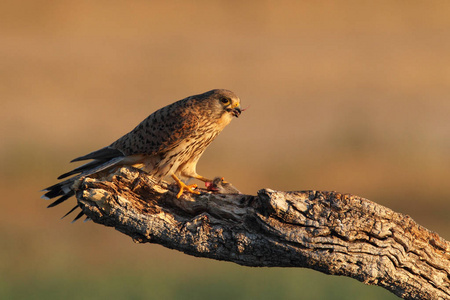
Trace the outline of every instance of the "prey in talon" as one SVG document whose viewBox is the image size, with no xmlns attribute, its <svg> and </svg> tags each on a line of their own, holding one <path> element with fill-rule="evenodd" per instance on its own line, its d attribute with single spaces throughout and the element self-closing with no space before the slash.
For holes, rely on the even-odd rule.
<svg viewBox="0 0 450 300">
<path fill-rule="evenodd" d="M 223 177 L 216 177 L 210 182 L 205 182 L 205 185 L 208 191 L 210 191 L 214 193 L 223 194 L 241 194 L 239 190 L 236 188 L 230 183 L 226 181 L 225 181 Z"/>
</svg>

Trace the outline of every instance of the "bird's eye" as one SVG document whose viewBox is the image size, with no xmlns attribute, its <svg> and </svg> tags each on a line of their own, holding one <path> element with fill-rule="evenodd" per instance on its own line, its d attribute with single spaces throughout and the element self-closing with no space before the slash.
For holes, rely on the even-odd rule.
<svg viewBox="0 0 450 300">
<path fill-rule="evenodd" d="M 221 97 L 220 102 L 224 104 L 227 104 L 231 101 L 230 100 L 226 98 L 222 98 Z"/>
</svg>

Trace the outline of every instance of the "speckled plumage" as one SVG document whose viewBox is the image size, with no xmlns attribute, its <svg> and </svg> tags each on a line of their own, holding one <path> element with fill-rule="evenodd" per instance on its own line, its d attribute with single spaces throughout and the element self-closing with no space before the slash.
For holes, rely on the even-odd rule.
<svg viewBox="0 0 450 300">
<path fill-rule="evenodd" d="M 154 112 L 140 123 L 137 127 L 108 146 L 73 160 L 78 161 L 92 159 L 92 161 L 60 176 L 58 179 L 64 178 L 74 174 L 78 175 L 45 189 L 46 193 L 42 196 L 49 199 L 62 196 L 49 206 L 54 206 L 64 201 L 73 194 L 71 187 L 74 181 L 82 176 L 87 176 L 116 166 L 127 165 L 133 165 L 141 167 L 158 181 L 170 174 L 179 183 L 176 177 L 183 179 L 196 178 L 207 182 L 207 179 L 196 174 L 196 164 L 206 148 L 232 119 L 240 114 L 240 100 L 232 91 L 217 89 L 198 95 L 191 96 L 173 103 Z M 180 186 L 180 194 L 184 188 Z"/>
</svg>

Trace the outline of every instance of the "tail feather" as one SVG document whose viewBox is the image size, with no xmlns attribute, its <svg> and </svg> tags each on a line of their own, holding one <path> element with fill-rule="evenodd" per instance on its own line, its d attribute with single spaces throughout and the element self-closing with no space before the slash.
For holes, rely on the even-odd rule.
<svg viewBox="0 0 450 300">
<path fill-rule="evenodd" d="M 41 191 L 47 191 L 41 198 L 47 199 L 48 200 L 59 196 L 63 196 L 70 192 L 71 190 L 70 186 L 71 187 L 75 181 L 80 176 L 77 176 L 51 186 L 44 189 Z"/>
<path fill-rule="evenodd" d="M 53 207 L 63 202 L 69 198 L 73 196 L 74 196 L 75 192 L 71 190 L 70 192 L 62 196 L 55 201 L 51 203 L 51 204 L 46 207 L 48 208 Z"/>
<path fill-rule="evenodd" d="M 94 168 L 106 162 L 106 160 L 101 161 L 97 160 L 96 160 L 89 162 L 78 167 L 70 171 L 59 176 L 57 179 L 61 179 L 65 178 L 74 174 L 81 173 L 84 171 Z"/>
<path fill-rule="evenodd" d="M 70 214 L 76 209 L 79 207 L 78 204 L 74 207 L 61 218 L 62 219 L 69 215 Z"/>
<path fill-rule="evenodd" d="M 41 198 L 48 199 L 59 198 L 47 206 L 49 207 L 53 207 L 65 201 L 76 194 L 72 188 L 75 181 L 84 176 L 88 176 L 105 170 L 107 169 L 121 164 L 127 158 L 118 150 L 106 147 L 97 151 L 95 151 L 85 156 L 78 158 L 72 161 L 76 161 L 93 158 L 94 160 L 76 168 L 73 170 L 58 177 L 60 179 L 67 177 L 71 175 L 79 174 L 41 190 L 45 192 Z M 74 222 L 83 216 L 83 212 L 80 212 L 72 222 Z M 74 211 L 79 206 L 77 205 L 67 213 L 63 218 Z"/>
<path fill-rule="evenodd" d="M 106 162 L 102 161 L 94 161 L 89 165 L 93 168 L 83 168 L 79 167 L 74 170 L 79 170 L 73 174 L 77 173 L 81 173 L 80 174 L 66 180 L 46 188 L 41 191 L 47 191 L 41 198 L 47 199 L 51 199 L 60 196 L 65 196 L 70 193 L 73 192 L 71 188 L 74 182 L 78 179 L 83 176 L 88 176 L 99 172 L 114 166 L 118 165 L 121 161 L 125 159 L 125 157 L 117 157 Z M 69 197 L 64 199 L 57 203 L 58 204 L 69 198 Z"/>
<path fill-rule="evenodd" d="M 120 163 L 126 159 L 125 155 L 120 157 L 116 157 L 111 159 L 107 161 L 100 161 L 96 160 L 92 162 L 95 163 L 89 166 L 91 167 L 84 167 L 81 172 L 77 177 L 87 176 L 103 171 L 107 169 L 115 166 L 120 165 Z"/>
</svg>

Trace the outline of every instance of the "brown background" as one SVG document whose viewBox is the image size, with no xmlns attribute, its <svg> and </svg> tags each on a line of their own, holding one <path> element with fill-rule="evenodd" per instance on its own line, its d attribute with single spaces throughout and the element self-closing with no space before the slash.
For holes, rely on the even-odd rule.
<svg viewBox="0 0 450 300">
<path fill-rule="evenodd" d="M 352 299 L 356 293 L 359 299 L 395 299 L 381 288 L 365 286 L 351 279 L 326 276 L 310 270 L 294 269 L 255 269 L 192 257 L 155 245 L 136 245 L 127 237 L 112 229 L 93 224 L 59 219 L 73 203 L 48 210 L 38 191 L 55 182 L 56 177 L 70 168 L 68 160 L 109 144 L 130 130 L 151 112 L 176 100 L 215 88 L 227 88 L 237 93 L 248 110 L 230 125 L 208 149 L 198 165 L 199 173 L 207 177 L 222 175 L 246 193 L 255 194 L 262 187 L 283 190 L 333 190 L 357 194 L 411 216 L 419 223 L 448 239 L 450 235 L 450 150 L 450 3 L 443 1 L 378 1 L 364 4 L 359 1 L 159 1 L 3 1 L 0 5 L 0 184 L 1 191 L 0 246 L 0 296 L 9 298 L 102 299 L 107 298 L 164 299 L 272 299 L 277 296 L 286 299 Z"/>
</svg>

